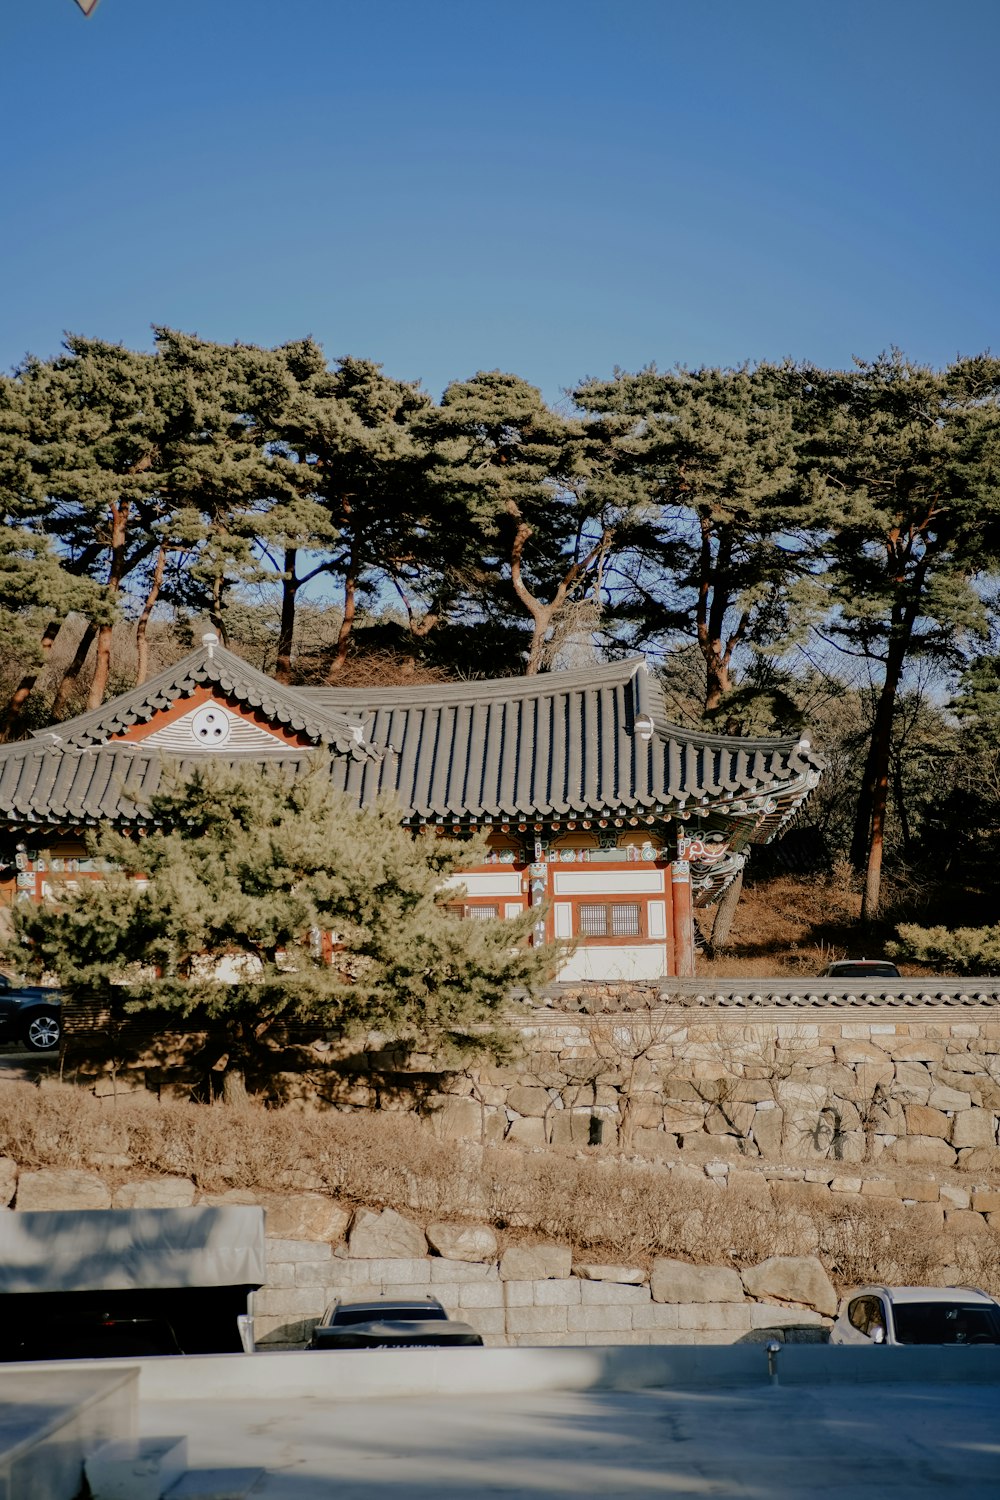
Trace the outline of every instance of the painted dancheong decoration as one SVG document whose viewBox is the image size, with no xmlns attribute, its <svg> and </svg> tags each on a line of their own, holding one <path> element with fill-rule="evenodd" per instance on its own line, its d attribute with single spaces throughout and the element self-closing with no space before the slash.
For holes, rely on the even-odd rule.
<svg viewBox="0 0 1000 1500">
<path fill-rule="evenodd" d="M 211 756 L 232 764 L 277 763 L 295 773 L 325 749 L 333 782 L 360 806 L 386 791 L 396 795 L 404 822 L 455 831 L 468 826 L 489 833 L 488 863 L 466 873 L 455 905 L 468 920 L 504 920 L 538 906 L 534 941 L 573 940 L 561 979 L 628 982 L 694 973 L 693 908 L 715 902 L 742 867 L 748 848 L 777 837 L 818 782 L 823 762 L 807 740 L 743 739 L 680 729 L 667 721 L 660 687 L 640 659 L 536 676 L 400 688 L 285 687 L 253 669 L 207 634 L 197 649 L 146 684 L 32 739 L 0 747 L 0 893 L 7 902 L 53 895 L 60 881 L 98 875 L 83 845 L 86 830 L 107 822 L 140 829 L 166 766 L 189 770 Z"/>
</svg>

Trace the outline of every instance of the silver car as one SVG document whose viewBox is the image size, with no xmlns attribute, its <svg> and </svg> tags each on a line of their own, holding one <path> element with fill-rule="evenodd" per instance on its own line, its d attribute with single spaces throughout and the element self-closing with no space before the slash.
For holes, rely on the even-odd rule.
<svg viewBox="0 0 1000 1500">
<path fill-rule="evenodd" d="M 983 1344 L 1000 1345 L 1000 1303 L 981 1291 L 959 1287 L 899 1287 L 873 1286 L 858 1289 L 845 1298 L 830 1334 L 831 1344 L 958 1345 Z"/>
</svg>

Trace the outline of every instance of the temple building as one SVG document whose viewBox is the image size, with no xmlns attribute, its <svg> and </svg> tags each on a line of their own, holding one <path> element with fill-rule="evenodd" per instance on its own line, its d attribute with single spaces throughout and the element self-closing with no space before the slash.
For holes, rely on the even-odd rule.
<svg viewBox="0 0 1000 1500">
<path fill-rule="evenodd" d="M 100 873 L 85 847 L 86 832 L 108 823 L 137 830 L 150 821 L 149 802 L 167 765 L 187 772 L 210 756 L 230 764 L 265 763 L 304 769 L 321 750 L 329 754 L 332 782 L 361 806 L 385 792 L 395 794 L 405 823 L 488 832 L 489 862 L 464 873 L 455 891 L 455 911 L 468 920 L 502 920 L 538 906 L 534 941 L 576 940 L 559 974 L 562 980 L 610 982 L 692 975 L 695 958 L 693 908 L 714 903 L 739 871 L 750 847 L 778 836 L 818 782 L 823 763 L 808 741 L 725 737 L 681 729 L 667 722 L 660 688 L 641 658 L 544 675 L 400 688 L 284 687 L 245 663 L 208 635 L 194 652 L 143 685 L 33 738 L 0 747 L 0 900 L 45 899 L 63 886 Z"/>
</svg>

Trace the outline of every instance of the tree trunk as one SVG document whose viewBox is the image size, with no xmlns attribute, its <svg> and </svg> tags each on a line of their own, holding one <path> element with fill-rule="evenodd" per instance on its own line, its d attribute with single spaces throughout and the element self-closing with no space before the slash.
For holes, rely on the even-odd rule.
<svg viewBox="0 0 1000 1500">
<path fill-rule="evenodd" d="M 111 526 L 111 556 L 106 587 L 108 595 L 117 598 L 126 569 L 126 559 L 125 552 L 131 503 L 114 501 L 110 506 Z M 94 674 L 87 700 L 87 710 L 93 710 L 103 703 L 110 673 L 113 624 L 107 622 L 100 625 L 97 632 L 97 648 Z"/>
<path fill-rule="evenodd" d="M 538 675 L 541 669 L 545 644 L 554 611 L 551 605 L 532 612 L 533 626 L 531 643 L 525 667 L 524 676 Z"/>
<path fill-rule="evenodd" d="M 851 855 L 856 868 L 865 868 L 865 878 L 861 915 L 862 921 L 869 921 L 878 915 L 886 811 L 891 760 L 891 740 L 896 698 L 906 649 L 900 638 L 890 646 L 885 678 L 879 698 L 855 826 Z"/>
<path fill-rule="evenodd" d="M 136 686 L 142 685 L 148 677 L 149 651 L 147 632 L 148 621 L 159 594 L 164 574 L 166 555 L 166 543 L 161 543 L 157 554 L 152 581 L 136 626 L 137 667 Z"/>
<path fill-rule="evenodd" d="M 223 646 L 228 646 L 228 638 L 223 615 L 223 603 L 224 581 L 222 574 L 217 574 L 212 580 L 212 596 L 209 611 L 209 618 Z"/>
<path fill-rule="evenodd" d="M 96 634 L 96 627 L 92 621 L 88 621 L 85 630 L 72 659 L 65 671 L 54 698 L 51 708 L 51 718 L 55 723 L 64 717 L 69 697 L 77 683 L 88 656 Z"/>
<path fill-rule="evenodd" d="M 52 620 L 46 625 L 40 643 L 43 659 L 37 670 L 24 674 L 7 704 L 0 730 L 0 741 L 5 741 L 9 739 L 23 713 L 25 705 L 48 661 L 52 646 L 62 627 L 63 621 Z"/>
<path fill-rule="evenodd" d="M 95 709 L 103 703 L 110 672 L 113 627 L 109 622 L 100 626 L 97 631 L 97 646 L 95 668 L 86 704 L 87 711 Z"/>
<path fill-rule="evenodd" d="M 342 621 L 338 634 L 336 650 L 330 670 L 329 676 L 333 676 L 342 671 L 347 659 L 356 613 L 356 589 L 357 581 L 354 570 L 353 557 L 349 562 L 344 584 L 344 608 Z"/>
<path fill-rule="evenodd" d="M 289 547 L 285 549 L 283 574 L 281 608 L 275 677 L 279 683 L 288 684 L 291 680 L 291 660 L 293 647 L 298 581 L 296 576 L 297 548 Z"/>
<path fill-rule="evenodd" d="M 736 876 L 727 888 L 717 907 L 710 938 L 710 948 L 714 955 L 728 948 L 732 924 L 743 888 L 744 870 L 742 865 Z"/>
<path fill-rule="evenodd" d="M 222 1098 L 224 1103 L 229 1106 L 245 1104 L 248 1100 L 249 1096 L 246 1084 L 246 1076 L 242 1058 L 230 1060 L 223 1072 L 222 1085 Z"/>
</svg>

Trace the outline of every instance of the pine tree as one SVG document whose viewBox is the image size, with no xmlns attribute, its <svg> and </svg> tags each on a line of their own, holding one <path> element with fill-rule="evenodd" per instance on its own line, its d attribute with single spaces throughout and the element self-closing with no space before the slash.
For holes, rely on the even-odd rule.
<svg viewBox="0 0 1000 1500">
<path fill-rule="evenodd" d="M 907 669 L 916 658 L 954 671 L 963 664 L 970 642 L 987 637 L 990 618 L 978 580 L 995 572 L 1000 553 L 1000 361 L 986 355 L 959 360 L 941 372 L 917 365 L 895 350 L 846 372 L 803 371 L 804 396 L 814 415 L 814 484 L 825 495 L 829 530 L 829 634 L 844 649 L 867 660 L 878 683 L 875 711 L 855 820 L 851 858 L 865 874 L 862 916 L 867 921 L 878 914 L 895 717 Z"/>
<path fill-rule="evenodd" d="M 348 1035 L 374 1028 L 389 1036 L 456 1046 L 488 1046 L 512 991 L 534 991 L 553 976 L 558 950 L 526 945 L 538 911 L 510 921 L 466 922 L 447 909 L 456 896 L 448 878 L 485 858 L 485 840 L 444 837 L 435 830 L 411 833 L 389 800 L 359 812 L 330 787 L 328 768 L 319 760 L 298 780 L 277 772 L 209 767 L 151 798 L 152 831 L 138 839 L 108 831 L 93 839 L 94 856 L 111 863 L 113 871 L 53 904 L 16 907 L 13 951 L 23 960 L 25 942 L 35 971 L 55 971 L 69 997 L 115 993 L 129 1012 L 152 1008 L 205 1016 L 222 1030 L 228 1050 L 227 1096 L 241 1092 L 246 1067 L 278 1020 L 310 1020 Z M 318 935 L 336 934 L 332 963 L 324 959 Z"/>
<path fill-rule="evenodd" d="M 739 654 L 787 646 L 817 605 L 812 535 L 817 516 L 798 482 L 796 408 L 789 370 L 764 364 L 754 368 L 619 372 L 612 381 L 587 381 L 574 392 L 576 403 L 604 426 L 618 467 L 644 487 L 649 503 L 616 578 L 617 614 L 635 646 L 675 646 L 678 640 L 692 636 L 703 664 L 705 716 L 742 711 L 751 696 L 744 692 L 738 705 L 731 703 Z"/>
<path fill-rule="evenodd" d="M 449 566 L 471 606 L 487 614 L 521 612 L 531 621 L 524 670 L 529 676 L 540 671 L 551 653 L 551 642 L 569 611 L 587 597 L 597 614 L 607 560 L 624 542 L 632 521 L 637 492 L 629 479 L 612 476 L 602 436 L 582 421 L 564 416 L 546 406 L 538 390 L 515 376 L 492 371 L 450 385 L 425 425 L 430 451 L 429 474 Z"/>
</svg>

